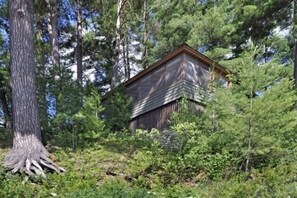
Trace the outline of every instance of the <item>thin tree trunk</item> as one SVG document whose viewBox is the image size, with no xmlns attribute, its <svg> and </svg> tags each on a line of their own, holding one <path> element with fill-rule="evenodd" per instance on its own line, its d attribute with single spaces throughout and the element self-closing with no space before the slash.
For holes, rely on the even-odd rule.
<svg viewBox="0 0 297 198">
<path fill-rule="evenodd" d="M 13 132 L 14 130 L 13 146 L 12 150 L 6 155 L 4 162 L 5 167 L 12 170 L 13 173 L 25 171 L 27 174 L 32 175 L 33 171 L 38 175 L 45 176 L 42 166 L 55 170 L 59 172 L 63 170 L 62 168 L 58 167 L 48 158 L 49 154 L 41 142 L 41 137 L 40 124 L 36 91 L 36 79 L 34 58 L 33 35 L 33 4 L 32 0 L 21 1 L 15 0 L 11 0 L 9 3 L 10 40 L 10 48 L 11 64 L 10 62 L 11 74 L 12 100 L 13 118 Z"/>
<path fill-rule="evenodd" d="M 4 77 L 1 73 L 0 76 L 0 100 L 4 116 L 4 127 L 8 129 L 11 129 L 12 127 L 12 123 L 11 114 L 9 110 L 7 97 L 7 91 L 4 80 Z"/>
<path fill-rule="evenodd" d="M 117 18 L 116 22 L 115 41 L 115 45 L 114 60 L 114 64 L 112 70 L 111 89 L 115 88 L 119 83 L 120 81 L 119 70 L 120 72 L 120 64 L 119 66 L 121 50 L 120 48 L 121 40 L 121 20 L 123 12 L 123 7 L 124 3 L 123 0 L 118 0 L 117 9 Z"/>
<path fill-rule="evenodd" d="M 58 36 L 58 28 L 57 23 L 59 11 L 59 0 L 46 0 L 48 11 L 48 28 L 50 40 L 51 54 L 51 59 L 53 67 L 55 67 L 57 72 L 54 76 L 54 79 L 56 83 L 56 87 L 58 88 L 58 92 L 54 93 L 56 100 L 56 112 L 58 112 L 59 106 L 58 95 L 60 92 L 62 88 L 61 87 L 61 81 L 60 70 L 61 72 L 60 63 L 59 47 Z"/>
<path fill-rule="evenodd" d="M 79 88 L 80 101 L 82 101 L 82 86 L 83 76 L 82 59 L 82 2 L 81 0 L 77 0 L 77 44 L 76 49 L 77 67 L 77 80 Z"/>
<path fill-rule="evenodd" d="M 126 65 L 127 71 L 126 75 L 127 79 L 130 79 L 131 73 L 130 63 L 129 52 L 129 33 L 127 30 L 126 40 L 125 38 L 126 44 Z"/>
<path fill-rule="evenodd" d="M 0 91 L 0 99 L 2 108 L 4 115 L 4 121 L 5 119 L 4 126 L 5 128 L 10 129 L 12 128 L 11 117 L 10 112 L 8 106 L 6 95 L 6 90 L 4 88 L 1 88 Z M 2 85 L 0 85 L 2 87 L 4 86 Z"/>
<path fill-rule="evenodd" d="M 122 50 L 123 59 L 124 63 L 124 70 L 125 74 L 124 72 L 125 78 L 126 81 L 127 79 L 128 70 L 127 67 L 127 60 L 126 55 L 127 57 L 126 52 L 126 41 L 122 46 L 123 49 Z M 126 38 L 126 35 L 125 36 Z"/>
<path fill-rule="evenodd" d="M 49 11 L 48 14 L 48 29 L 50 37 L 51 55 L 52 64 L 57 67 L 59 67 L 60 63 L 59 49 L 58 36 L 58 29 L 57 25 L 58 15 L 59 14 L 58 9 L 59 4 L 58 0 L 53 1 L 47 0 L 47 6 Z"/>
<path fill-rule="evenodd" d="M 297 4 L 297 0 L 294 0 L 293 3 L 293 25 L 292 23 L 293 29 L 293 33 L 292 31 L 293 35 L 294 49 L 294 71 L 293 75 L 295 83 L 295 87 L 297 88 L 297 7 L 296 9 Z"/>
<path fill-rule="evenodd" d="M 252 140 L 253 130 L 252 121 L 253 123 L 252 119 L 252 115 L 249 115 L 248 122 L 248 145 L 246 159 L 245 168 L 245 172 L 247 172 L 247 174 L 250 170 L 250 163 L 252 151 Z M 253 107 L 253 93 L 255 92 L 251 91 L 250 96 L 250 111 L 252 111 Z"/>
<path fill-rule="evenodd" d="M 146 68 L 148 63 L 147 61 L 148 53 L 147 44 L 148 38 L 147 21 L 147 0 L 144 0 L 143 5 L 143 47 L 142 62 L 143 68 Z"/>
<path fill-rule="evenodd" d="M 37 33 L 37 48 L 36 53 L 40 54 L 38 55 L 39 59 L 35 59 L 38 61 L 39 68 L 38 66 L 37 73 L 37 77 L 38 81 L 37 88 L 38 98 L 40 110 L 41 126 L 43 127 L 47 127 L 48 125 L 47 103 L 46 96 L 46 59 L 45 61 L 46 52 L 44 40 L 44 28 L 43 24 L 44 20 L 43 16 L 40 16 L 37 22 L 36 35 Z M 45 136 L 45 135 L 42 129 L 42 141 L 46 143 Z"/>
<path fill-rule="evenodd" d="M 124 63 L 125 73 L 125 80 L 131 79 L 130 78 L 130 66 L 129 51 L 129 35 L 128 30 L 125 35 L 125 41 L 123 45 L 123 54 L 122 52 L 123 56 Z"/>
<path fill-rule="evenodd" d="M 297 39 L 295 39 L 294 48 L 294 73 L 293 73 L 295 84 L 296 89 L 297 87 Z"/>
</svg>

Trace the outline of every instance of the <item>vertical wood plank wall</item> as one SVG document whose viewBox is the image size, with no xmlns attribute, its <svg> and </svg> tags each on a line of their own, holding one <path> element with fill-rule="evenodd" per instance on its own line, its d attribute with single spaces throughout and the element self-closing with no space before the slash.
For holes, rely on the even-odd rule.
<svg viewBox="0 0 297 198">
<path fill-rule="evenodd" d="M 177 111 L 178 109 L 178 102 L 176 101 L 174 101 L 170 103 L 158 108 L 146 113 L 139 116 L 133 119 L 130 123 L 130 128 L 134 130 L 140 128 L 140 129 L 144 129 L 151 130 L 152 128 L 156 128 L 160 130 L 165 128 L 169 123 L 169 118 L 173 111 Z"/>
</svg>

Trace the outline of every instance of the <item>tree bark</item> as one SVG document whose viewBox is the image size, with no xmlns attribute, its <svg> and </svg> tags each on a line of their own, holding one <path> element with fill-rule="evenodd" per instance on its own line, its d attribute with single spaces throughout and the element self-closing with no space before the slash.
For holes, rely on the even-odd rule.
<svg viewBox="0 0 297 198">
<path fill-rule="evenodd" d="M 49 154 L 41 142 L 41 137 L 40 124 L 36 93 L 36 78 L 34 62 L 33 31 L 33 4 L 32 0 L 21 1 L 17 0 L 9 0 L 9 6 L 10 39 L 11 71 L 12 103 L 13 117 L 13 132 L 14 130 L 13 146 L 12 150 L 6 155 L 4 162 L 4 166 L 14 172 L 12 173 L 25 171 L 29 176 L 35 172 L 35 174 L 45 176 L 42 166 L 59 172 L 64 170 L 56 165 L 48 158 Z"/>
<path fill-rule="evenodd" d="M 77 62 L 77 80 L 79 88 L 79 98 L 81 104 L 82 102 L 82 91 L 83 77 L 82 58 L 83 57 L 82 54 L 82 2 L 81 0 L 77 0 L 77 38 L 76 54 Z"/>
<path fill-rule="evenodd" d="M 120 78 L 119 74 L 120 68 L 120 57 L 121 51 L 120 47 L 121 43 L 121 20 L 123 12 L 123 7 L 124 3 L 123 0 L 118 0 L 117 9 L 116 29 L 115 34 L 115 45 L 114 60 L 114 64 L 112 70 L 111 89 L 115 88 L 120 82 Z"/>
<path fill-rule="evenodd" d="M 147 43 L 148 39 L 147 20 L 147 0 L 144 0 L 143 3 L 143 48 L 142 61 L 142 65 L 144 69 L 146 68 L 148 63 L 147 59 L 148 55 Z"/>
<path fill-rule="evenodd" d="M 295 39 L 294 48 L 294 73 L 293 73 L 295 84 L 296 89 L 297 87 L 297 39 Z"/>
<path fill-rule="evenodd" d="M 297 87 L 297 7 L 296 9 L 297 4 L 297 0 L 294 0 L 293 3 L 293 25 L 292 23 L 293 29 L 293 33 L 292 31 L 293 35 L 294 49 L 294 69 L 293 76 L 295 84 L 296 89 Z"/>
<path fill-rule="evenodd" d="M 246 157 L 245 168 L 245 172 L 249 173 L 250 172 L 251 164 L 252 147 L 252 143 L 253 129 L 253 121 L 252 119 L 253 117 L 251 112 L 248 118 L 248 135 L 248 145 Z M 252 113 L 253 105 L 253 98 L 254 92 L 255 91 L 251 90 L 250 95 L 250 110 Z"/>
<path fill-rule="evenodd" d="M 55 82 L 58 89 L 57 93 L 54 93 L 56 100 L 56 112 L 58 112 L 59 108 L 58 94 L 62 88 L 61 87 L 61 80 L 60 71 L 61 71 L 60 64 L 59 46 L 58 37 L 58 29 L 57 24 L 59 12 L 59 0 L 46 0 L 48 12 L 47 14 L 48 16 L 48 28 L 50 40 L 51 57 L 52 65 L 55 69 L 56 73 L 53 77 Z M 56 79 L 60 79 L 60 80 L 56 80 Z"/>
<path fill-rule="evenodd" d="M 1 88 L 0 91 L 0 99 L 2 108 L 4 115 L 4 127 L 8 129 L 11 129 L 12 127 L 11 117 L 9 109 L 7 100 L 6 95 L 7 93 L 5 89 L 6 88 Z M 2 87 L 4 86 L 2 85 L 0 85 Z M 1 82 L 0 84 L 2 84 Z"/>
<path fill-rule="evenodd" d="M 40 16 L 36 15 L 37 21 L 36 29 L 37 45 L 36 53 L 38 54 L 38 58 L 36 58 L 37 64 L 37 90 L 38 100 L 40 112 L 40 119 L 42 128 L 44 127 L 48 127 L 48 123 L 47 102 L 46 96 L 47 92 L 46 87 L 47 82 L 46 77 L 46 52 L 44 38 L 45 38 L 44 31 L 44 16 Z M 41 132 L 42 140 L 45 144 L 46 141 L 44 131 L 43 133 L 43 129 Z"/>
<path fill-rule="evenodd" d="M 7 93 L 9 92 L 6 90 L 10 88 L 7 88 L 7 85 L 5 85 L 5 80 L 3 74 L 0 73 L 0 98 L 1 106 L 3 111 L 4 117 L 4 127 L 8 129 L 11 129 L 12 127 L 12 122 L 11 115 L 8 104 Z"/>
<path fill-rule="evenodd" d="M 51 56 L 52 64 L 57 67 L 59 67 L 60 63 L 59 49 L 58 36 L 58 29 L 57 25 L 58 15 L 59 14 L 58 9 L 59 4 L 58 0 L 53 0 L 55 1 L 50 0 L 46 0 L 47 4 L 48 12 L 48 28 L 50 39 L 51 52 Z"/>
<path fill-rule="evenodd" d="M 125 41 L 123 45 L 123 56 L 125 71 L 125 80 L 126 80 L 130 79 L 131 71 L 130 66 L 129 49 L 129 30 L 127 30 L 125 35 L 125 39 L 124 39 Z"/>
</svg>

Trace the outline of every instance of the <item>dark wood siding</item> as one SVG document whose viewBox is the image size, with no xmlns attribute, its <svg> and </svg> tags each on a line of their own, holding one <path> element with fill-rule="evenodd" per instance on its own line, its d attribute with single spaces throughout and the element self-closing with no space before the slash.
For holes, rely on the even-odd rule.
<svg viewBox="0 0 297 198">
<path fill-rule="evenodd" d="M 132 112 L 132 118 L 134 118 L 138 116 L 153 110 L 174 101 L 179 99 L 180 98 L 185 95 L 185 96 L 194 101 L 202 103 L 204 99 L 208 96 L 208 92 L 203 88 L 192 82 L 186 80 L 182 80 L 175 83 L 168 87 L 163 87 L 165 88 L 161 89 L 147 97 L 141 100 L 134 102 Z"/>
<path fill-rule="evenodd" d="M 178 104 L 176 100 L 172 102 L 158 108 L 141 115 L 136 117 L 130 121 L 130 129 L 134 130 L 140 128 L 140 129 L 144 129 L 151 130 L 152 128 L 163 129 L 169 124 L 168 122 L 172 113 L 173 112 L 178 110 Z"/>
<path fill-rule="evenodd" d="M 209 95 L 209 82 L 214 76 L 222 86 L 226 86 L 226 80 L 222 72 L 223 70 L 219 68 L 213 68 L 212 64 L 217 65 L 214 63 L 206 63 L 203 56 L 201 60 L 190 53 L 181 53 L 162 62 L 159 66 L 145 72 L 142 72 L 141 76 L 132 81 L 127 84 L 126 93 L 133 97 L 133 107 L 130 128 L 135 129 L 140 128 L 149 130 L 153 128 L 162 129 L 168 125 L 168 121 L 172 112 L 178 110 L 178 100 L 185 95 L 192 103 L 193 107 L 198 111 L 203 111 L 203 104 L 205 100 Z"/>
<path fill-rule="evenodd" d="M 130 125 L 130 129 L 134 130 L 137 129 L 143 129 L 150 130 L 154 128 L 161 130 L 169 126 L 170 122 L 170 118 L 172 114 L 174 111 L 178 111 L 178 101 L 180 100 L 176 100 L 172 102 L 153 110 L 139 116 L 138 116 L 131 120 Z M 195 101 L 189 101 L 190 106 L 197 111 L 201 112 L 204 111 L 204 105 Z"/>
</svg>

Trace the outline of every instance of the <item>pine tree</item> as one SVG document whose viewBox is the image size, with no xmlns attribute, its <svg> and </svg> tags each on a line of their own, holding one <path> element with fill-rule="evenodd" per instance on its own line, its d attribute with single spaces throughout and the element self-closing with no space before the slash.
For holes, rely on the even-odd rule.
<svg viewBox="0 0 297 198">
<path fill-rule="evenodd" d="M 276 165 L 280 159 L 288 154 L 290 149 L 288 145 L 296 145 L 296 135 L 294 132 L 297 126 L 296 118 L 297 112 L 294 107 L 297 97 L 293 84 L 294 84 L 290 79 L 290 69 L 276 62 L 272 62 L 261 64 L 254 59 L 256 53 L 245 53 L 242 57 L 232 61 L 228 64 L 235 66 L 231 68 L 233 73 L 229 78 L 233 81 L 231 88 L 217 88 L 209 103 L 206 111 L 211 121 L 209 130 L 213 137 L 216 141 L 220 149 L 232 153 L 234 166 L 248 172 L 253 168 L 264 167 L 270 165 Z"/>
<path fill-rule="evenodd" d="M 30 175 L 33 175 L 33 171 L 38 175 L 45 176 L 42 166 L 59 172 L 64 170 L 53 163 L 49 158 L 49 154 L 41 142 L 40 124 L 36 91 L 34 55 L 33 38 L 33 2 L 29 0 L 25 2 L 23 2 L 16 0 L 11 0 L 9 3 L 10 40 L 11 70 L 11 77 L 13 109 L 13 132 L 14 130 L 13 146 L 12 150 L 6 155 L 4 162 L 4 166 L 14 172 L 25 172 Z"/>
</svg>

